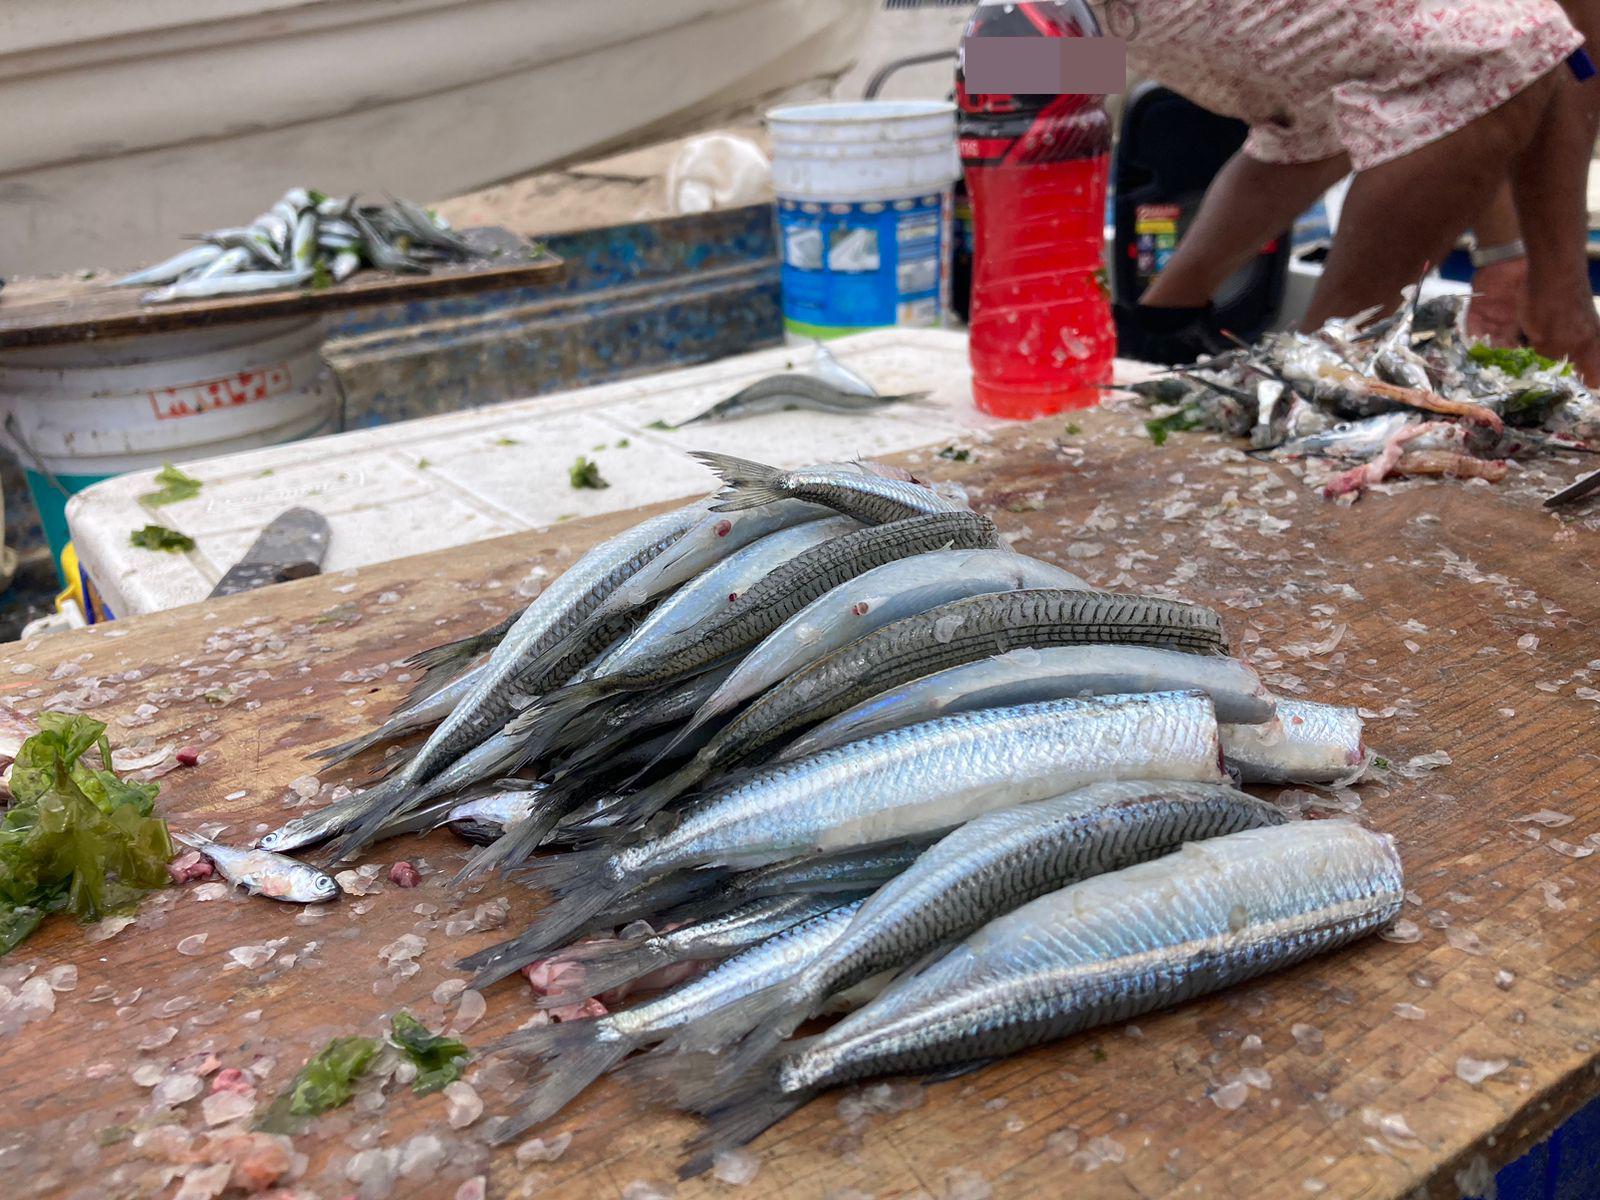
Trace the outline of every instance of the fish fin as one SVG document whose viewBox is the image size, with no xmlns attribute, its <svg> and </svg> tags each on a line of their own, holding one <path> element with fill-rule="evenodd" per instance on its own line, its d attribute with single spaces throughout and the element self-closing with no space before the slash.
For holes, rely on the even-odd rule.
<svg viewBox="0 0 1600 1200">
<path fill-rule="evenodd" d="M 527 815 L 514 822 L 503 831 L 501 836 L 475 852 L 451 882 L 457 887 L 471 878 L 496 868 L 505 869 L 520 865 L 543 843 L 566 809 L 566 798 L 559 794 L 553 796 L 546 792 L 534 803 Z"/>
<path fill-rule="evenodd" d="M 200 835 L 177 830 L 169 830 L 169 835 L 173 841 L 194 849 L 204 850 L 206 846 L 213 844 L 210 840 Z"/>
<path fill-rule="evenodd" d="M 884 404 L 900 403 L 922 407 L 932 394 L 930 390 L 920 390 L 906 393 L 893 394 L 876 397 Z"/>
<path fill-rule="evenodd" d="M 406 772 L 387 777 L 380 783 L 362 793 L 365 805 L 359 815 L 342 825 L 343 835 L 331 847 L 331 863 L 353 857 L 373 842 L 382 826 L 424 799 L 421 789 L 413 785 Z M 329 830 L 330 836 L 340 830 Z"/>
<path fill-rule="evenodd" d="M 724 1104 L 706 1115 L 710 1125 L 684 1145 L 689 1158 L 679 1167 L 679 1178 L 687 1181 L 709 1169 L 717 1152 L 738 1148 L 756 1139 L 760 1134 L 808 1102 L 815 1093 L 811 1091 L 784 1092 L 780 1087 L 775 1066 L 761 1078 L 724 1094 Z"/>
<path fill-rule="evenodd" d="M 719 476 L 726 486 L 720 502 L 712 506 L 712 511 L 720 512 L 741 511 L 788 498 L 778 483 L 784 473 L 781 469 L 738 457 L 709 451 L 693 451 L 691 455 Z"/>
<path fill-rule="evenodd" d="M 608 836 L 618 829 L 631 829 L 644 822 L 694 785 L 704 776 L 704 766 L 697 760 L 692 760 L 672 774 L 633 793 L 622 797 L 593 815 L 587 822 L 571 827 L 571 831 L 593 830 L 603 836 Z M 603 819 L 605 823 L 596 828 L 595 822 Z"/>
<path fill-rule="evenodd" d="M 405 666 L 422 669 L 431 675 L 463 666 L 485 648 L 482 634 L 476 634 L 452 641 L 417 652 L 405 660 Z"/>
<path fill-rule="evenodd" d="M 544 995 L 535 1004 L 542 1009 L 561 1007 L 610 991 L 678 960 L 672 950 L 655 937 L 643 937 L 617 941 L 602 941 L 579 943 L 552 956 L 552 961 L 581 967 L 584 972 L 578 989 Z"/>
<path fill-rule="evenodd" d="M 502 732 L 507 736 L 536 738 L 541 749 L 555 739 L 567 723 L 606 697 L 614 690 L 601 681 L 586 681 L 565 686 L 544 695 L 506 724 Z"/>
<path fill-rule="evenodd" d="M 920 1081 L 926 1086 L 958 1079 L 981 1070 L 999 1060 L 992 1058 L 981 1058 L 959 1063 L 947 1065 L 922 1076 Z"/>
<path fill-rule="evenodd" d="M 722 1051 L 759 1028 L 787 1026 L 782 1033 L 767 1039 L 771 1045 L 788 1036 L 808 1014 L 810 1006 L 806 997 L 790 987 L 793 979 L 785 979 L 741 997 L 700 1016 L 677 1030 L 669 1040 L 674 1049 L 685 1052 Z M 797 1012 L 792 1021 L 788 1018 Z"/>
<path fill-rule="evenodd" d="M 494 1142 L 502 1143 L 553 1117 L 592 1083 L 636 1047 L 637 1040 L 620 1036 L 604 1037 L 601 1032 L 609 1028 L 596 1021 L 581 1021 L 537 1027 L 556 1031 L 539 1052 L 548 1060 L 541 1074 L 519 1101 L 520 1111 L 496 1132 Z"/>
<path fill-rule="evenodd" d="M 622 897 L 641 880 L 627 873 L 614 858 L 614 848 L 609 846 L 596 849 L 572 851 L 540 860 L 528 867 L 529 886 L 548 888 L 560 898 L 545 909 L 522 934 L 473 954 L 460 962 L 460 969 L 476 971 L 474 986 L 484 986 L 507 976 L 568 939 L 589 920 Z"/>
</svg>

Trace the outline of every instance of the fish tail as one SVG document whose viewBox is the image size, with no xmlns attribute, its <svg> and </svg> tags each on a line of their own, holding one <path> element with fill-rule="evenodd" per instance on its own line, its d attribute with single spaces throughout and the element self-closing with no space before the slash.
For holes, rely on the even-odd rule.
<svg viewBox="0 0 1600 1200">
<path fill-rule="evenodd" d="M 723 512 L 744 510 L 787 499 L 787 493 L 780 484 L 784 473 L 781 469 L 738 457 L 710 451 L 694 451 L 691 455 L 719 476 L 726 484 L 719 504 L 713 505 L 713 511 Z"/>
<path fill-rule="evenodd" d="M 323 761 L 328 766 L 336 765 L 355 757 L 367 750 L 390 740 L 403 736 L 410 729 L 391 729 L 387 722 L 380 727 L 365 734 L 330 747 L 313 752 L 309 758 Z"/>
<path fill-rule="evenodd" d="M 459 968 L 476 972 L 473 987 L 485 986 L 506 977 L 553 948 L 561 945 L 596 915 L 621 898 L 639 879 L 623 869 L 610 847 L 572 851 L 540 860 L 529 868 L 529 886 L 549 888 L 560 896 L 522 934 L 463 959 Z"/>
<path fill-rule="evenodd" d="M 679 957 L 657 937 L 643 937 L 619 941 L 580 942 L 551 957 L 558 964 L 579 966 L 583 970 L 581 981 L 574 989 L 545 995 L 536 1002 L 537 1008 L 555 1008 L 577 1003 L 585 999 L 605 993 L 677 961 Z"/>
<path fill-rule="evenodd" d="M 684 1051 L 720 1051 L 759 1028 L 765 1031 L 763 1040 L 769 1048 L 789 1035 L 808 1014 L 810 1006 L 804 992 L 791 986 L 795 980 L 784 980 L 739 998 L 697 1018 L 678 1030 L 670 1040 L 674 1048 Z M 774 1035 L 773 1029 L 783 1030 Z"/>
<path fill-rule="evenodd" d="M 524 1094 L 519 1105 L 520 1111 L 495 1133 L 494 1142 L 502 1143 L 553 1117 L 592 1083 L 637 1046 L 636 1039 L 613 1035 L 608 1027 L 597 1021 L 579 1021 L 536 1027 L 531 1033 L 552 1032 L 550 1037 L 539 1039 L 538 1048 L 530 1052 L 544 1056 L 546 1064 L 540 1076 Z M 517 1046 L 511 1053 L 529 1053 Z"/>
<path fill-rule="evenodd" d="M 512 823 L 497 839 L 475 852 L 452 881 L 452 886 L 458 886 L 470 879 L 494 869 L 504 870 L 520 865 L 543 843 L 566 809 L 566 797 L 544 793 L 536 800 L 527 815 Z"/>
<path fill-rule="evenodd" d="M 556 738 L 570 721 L 615 690 L 602 681 L 586 681 L 565 686 L 544 696 L 509 722 L 502 731 L 509 737 L 524 736 L 537 741 L 539 747 L 535 755 Z"/>
<path fill-rule="evenodd" d="M 692 1178 L 708 1170 L 718 1152 L 735 1149 L 755 1140 L 760 1134 L 808 1102 L 815 1093 L 810 1090 L 787 1092 L 781 1088 L 775 1063 L 773 1068 L 741 1087 L 724 1092 L 721 1105 L 707 1114 L 709 1125 L 684 1145 L 688 1156 L 678 1171 L 680 1180 Z"/>
<path fill-rule="evenodd" d="M 573 830 L 592 830 L 604 836 L 613 835 L 618 829 L 632 829 L 646 821 L 704 777 L 706 767 L 697 760 L 692 760 L 674 773 L 616 801 L 579 826 L 574 826 Z"/>
<path fill-rule="evenodd" d="M 416 652 L 404 661 L 407 666 L 423 669 L 431 675 L 462 666 L 484 650 L 498 643 L 498 637 L 485 643 L 485 634 L 476 634 Z"/>
</svg>

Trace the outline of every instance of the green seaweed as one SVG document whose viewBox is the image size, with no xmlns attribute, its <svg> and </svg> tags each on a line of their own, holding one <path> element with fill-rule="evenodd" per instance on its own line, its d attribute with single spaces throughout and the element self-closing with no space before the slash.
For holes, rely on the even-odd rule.
<svg viewBox="0 0 1600 1200">
<path fill-rule="evenodd" d="M 1528 347 L 1497 347 L 1484 342 L 1477 342 L 1468 348 L 1468 357 L 1478 365 L 1495 367 L 1515 378 L 1520 378 L 1531 371 L 1543 371 L 1559 369 L 1558 373 L 1563 376 L 1572 375 L 1573 368 L 1570 362 L 1561 363 L 1540 354 Z"/>
<path fill-rule="evenodd" d="M 1150 419 L 1144 422 L 1144 427 L 1154 445 L 1161 446 L 1165 444 L 1170 433 L 1177 431 L 1187 431 L 1203 427 L 1204 421 L 1199 415 L 1186 408 L 1164 416 Z"/>
<path fill-rule="evenodd" d="M 602 489 L 611 486 L 600 474 L 598 463 L 580 455 L 569 470 L 569 482 L 573 489 Z"/>
<path fill-rule="evenodd" d="M 167 527 L 155 524 L 148 524 L 141 529 L 132 531 L 129 536 L 129 542 L 132 547 L 155 551 L 174 553 L 186 552 L 195 548 L 195 541 L 185 534 Z"/>
<path fill-rule="evenodd" d="M 937 451 L 937 457 L 950 461 L 966 463 L 970 461 L 972 457 L 971 451 L 966 448 L 959 448 L 953 445 L 949 445 Z"/>
<path fill-rule="evenodd" d="M 203 482 L 186 474 L 169 463 L 165 463 L 155 477 L 155 482 L 161 485 L 157 491 L 140 495 L 140 501 L 150 506 L 155 507 L 193 498 L 198 495 Z"/>
<path fill-rule="evenodd" d="M 376 1039 L 356 1036 L 347 1036 L 333 1039 L 306 1063 L 257 1122 L 256 1128 L 269 1132 L 298 1133 L 304 1125 L 295 1118 L 312 1117 L 343 1105 L 353 1096 L 356 1082 L 369 1066 L 379 1047 Z"/>
<path fill-rule="evenodd" d="M 459 1078 L 469 1052 L 468 1047 L 458 1040 L 430 1033 L 424 1024 L 403 1010 L 393 1017 L 390 1040 L 419 1070 L 411 1086 L 414 1094 L 425 1095 L 437 1091 Z"/>
<path fill-rule="evenodd" d="M 12 950 L 52 912 L 69 911 L 85 922 L 95 920 L 170 882 L 165 866 L 175 853 L 164 821 L 152 814 L 159 785 L 122 780 L 113 772 L 104 723 L 76 714 L 45 712 L 38 715 L 39 732 L 23 742 L 11 770 L 10 789 L 15 800 L 0 822 L 0 956 Z M 87 755 L 97 749 L 101 766 L 93 766 Z"/>
</svg>

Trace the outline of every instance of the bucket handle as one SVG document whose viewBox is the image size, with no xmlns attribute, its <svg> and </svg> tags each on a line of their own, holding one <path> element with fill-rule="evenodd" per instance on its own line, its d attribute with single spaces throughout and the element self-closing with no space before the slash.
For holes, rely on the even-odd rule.
<svg viewBox="0 0 1600 1200">
<path fill-rule="evenodd" d="M 31 462 L 36 471 L 40 475 L 65 498 L 70 498 L 72 494 L 44 463 L 42 458 L 28 443 L 22 435 L 14 413 L 7 413 L 4 423 L 4 428 L 7 435 Z"/>
</svg>

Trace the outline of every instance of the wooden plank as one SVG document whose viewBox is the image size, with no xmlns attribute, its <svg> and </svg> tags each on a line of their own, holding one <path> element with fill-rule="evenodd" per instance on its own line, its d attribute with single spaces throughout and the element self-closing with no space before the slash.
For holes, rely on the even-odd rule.
<svg viewBox="0 0 1600 1200">
<path fill-rule="evenodd" d="M 1075 418 L 1087 434 L 1062 438 L 1060 421 L 1009 430 L 965 464 L 918 458 L 926 473 L 962 479 L 1024 550 L 1069 564 L 1103 586 L 1182 594 L 1220 607 L 1237 645 L 1285 692 L 1367 706 L 1370 744 L 1395 764 L 1443 749 L 1450 767 L 1361 786 L 1358 817 L 1397 836 L 1414 898 L 1403 913 L 1422 933 L 1411 945 L 1378 939 L 1178 1009 L 1070 1039 L 920 1092 L 918 1108 L 859 1116 L 861 1092 L 825 1095 L 759 1140 L 753 1193 L 780 1197 L 977 1195 L 975 1177 L 999 1195 L 1347 1197 L 1456 1196 L 1458 1179 L 1486 1178 L 1596 1093 L 1600 1067 L 1600 856 L 1565 857 L 1555 841 L 1586 849 L 1600 840 L 1595 572 L 1598 513 L 1541 513 L 1536 496 L 1560 471 L 1531 472 L 1516 489 L 1429 483 L 1346 506 L 1322 502 L 1281 466 L 1257 463 L 1212 438 L 1185 434 L 1156 450 L 1125 414 L 1103 411 Z M 136 1122 L 148 1098 L 128 1072 L 208 1048 L 228 1067 L 270 1057 L 262 1093 L 271 1094 L 331 1035 L 377 1032 L 403 1006 L 437 1027 L 453 1008 L 430 999 L 455 959 L 502 936 L 494 930 L 447 936 L 446 921 L 504 893 L 515 925 L 536 909 L 537 897 L 496 884 L 458 898 L 444 882 L 463 854 L 444 834 L 380 847 L 371 861 L 427 860 L 424 887 L 338 901 L 308 925 L 295 909 L 262 900 L 198 902 L 176 889 L 147 904 L 141 924 L 94 945 L 70 921 L 54 920 L 5 965 L 75 963 L 80 981 L 50 1016 L 5 1039 L 9 1102 L 0 1115 L 0 1156 L 38 1195 L 159 1195 L 154 1167 L 122 1142 L 95 1150 L 95 1131 Z M 206 742 L 206 762 L 165 778 L 162 806 L 177 827 L 204 818 L 230 820 L 240 835 L 280 820 L 307 752 L 365 729 L 405 691 L 397 661 L 416 648 L 484 627 L 519 601 L 513 590 L 532 567 L 556 573 L 587 545 L 638 517 L 624 513 L 6 648 L 0 674 L 9 702 L 23 710 L 90 696 L 119 741 Z M 449 1165 L 402 1184 L 396 1195 L 450 1198 L 462 1177 L 487 1170 L 493 1197 L 640 1197 L 636 1183 L 668 1189 L 689 1120 L 651 1110 L 607 1080 L 544 1131 L 575 1135 L 564 1157 L 525 1166 L 444 1125 L 445 1100 L 396 1093 L 379 1114 L 330 1113 L 296 1143 L 310 1161 L 304 1184 L 326 1198 L 348 1193 L 340 1171 L 357 1145 L 396 1146 L 423 1130 L 451 1140 Z M 489 1016 L 466 1035 L 477 1046 L 530 1017 L 527 990 L 515 979 L 488 991 Z M 377 951 L 409 931 L 427 939 L 418 974 L 391 984 Z M 229 948 L 286 938 L 275 960 L 255 969 L 225 970 Z M 490 1064 L 476 1077 L 490 1115 L 506 1110 L 517 1088 Z M 1249 1065 L 1271 1078 L 1231 1111 L 1211 1099 Z M 1508 1059 L 1508 1068 L 1474 1087 L 1456 1076 L 1459 1058 Z M 709 1177 L 679 1186 L 680 1198 L 727 1194 Z M 1574 818 L 1558 829 L 1518 821 L 1543 809 Z M 198 958 L 174 953 L 180 938 L 208 935 Z M 199 1128 L 198 1100 L 179 1110 L 186 1129 Z M 122 998 L 90 1003 L 102 985 Z"/>
<path fill-rule="evenodd" d="M 490 257 L 472 263 L 439 266 L 427 274 L 402 274 L 365 269 L 346 281 L 318 289 L 306 288 L 146 305 L 139 300 L 149 287 L 109 288 L 104 277 L 91 280 L 64 278 L 13 281 L 0 294 L 0 349 L 68 343 L 94 339 L 181 331 L 197 327 L 270 319 L 404 301 L 437 299 L 449 296 L 555 282 L 563 276 L 563 261 L 542 247 L 500 228 L 480 228 L 461 231 L 472 245 Z"/>
</svg>

